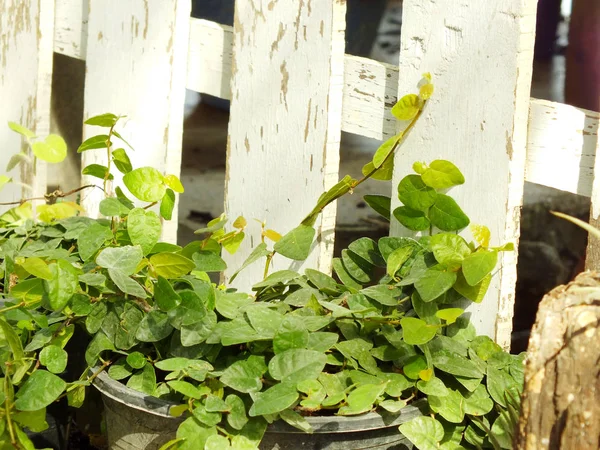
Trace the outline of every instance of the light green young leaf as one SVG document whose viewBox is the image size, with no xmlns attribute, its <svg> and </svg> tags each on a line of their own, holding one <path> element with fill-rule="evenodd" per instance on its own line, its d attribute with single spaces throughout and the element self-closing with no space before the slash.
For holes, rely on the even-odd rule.
<svg viewBox="0 0 600 450">
<path fill-rule="evenodd" d="M 159 240 L 161 231 L 161 224 L 160 219 L 156 213 L 152 211 L 147 211 L 142 208 L 135 208 L 129 212 L 127 220 L 127 231 L 133 245 L 139 245 L 142 249 L 144 255 L 148 254 Z"/>
<path fill-rule="evenodd" d="M 391 113 L 399 120 L 406 121 L 414 119 L 416 117 L 423 105 L 423 101 L 418 95 L 414 94 L 408 94 L 399 99 L 398 101 L 392 108 Z"/>
<path fill-rule="evenodd" d="M 10 159 L 8 163 L 6 168 L 6 172 L 9 172 L 21 164 L 26 163 L 30 161 L 30 159 L 28 155 L 24 153 L 15 153 Z"/>
<path fill-rule="evenodd" d="M 281 255 L 293 260 L 301 261 L 306 259 L 309 255 L 316 231 L 312 226 L 300 225 L 283 236 L 274 246 L 274 250 Z"/>
<path fill-rule="evenodd" d="M 196 266 L 193 261 L 179 254 L 173 253 L 167 253 L 165 252 L 152 255 L 149 260 L 156 274 L 167 279 L 178 278 L 189 273 Z"/>
<path fill-rule="evenodd" d="M 464 309 L 458 308 L 445 308 L 447 309 L 438 310 L 435 315 L 439 318 L 446 321 L 446 324 L 449 325 L 455 323 L 458 318 L 464 313 Z"/>
<path fill-rule="evenodd" d="M 184 193 L 184 188 L 180 180 L 177 176 L 171 174 L 164 176 L 164 181 L 166 185 L 172 189 L 174 191 L 178 193 Z"/>
<path fill-rule="evenodd" d="M 9 184 L 12 180 L 13 179 L 5 175 L 0 175 L 0 191 L 8 182 Z"/>
<path fill-rule="evenodd" d="M 404 341 L 410 345 L 422 345 L 433 339 L 437 333 L 439 326 L 428 324 L 423 320 L 412 317 L 403 317 L 400 322 L 404 335 Z"/>
<path fill-rule="evenodd" d="M 438 262 L 451 270 L 457 270 L 462 264 L 464 259 L 468 257 L 471 253 L 471 250 L 465 240 L 459 235 L 448 233 L 440 233 L 430 237 L 430 245 L 435 257 Z"/>
<path fill-rule="evenodd" d="M 383 163 L 379 168 L 375 168 L 373 162 L 371 161 L 364 165 L 361 171 L 364 177 L 368 177 L 373 180 L 384 181 L 389 181 L 393 178 L 394 160 L 393 156 L 388 158 Z"/>
<path fill-rule="evenodd" d="M 151 167 L 143 167 L 131 171 L 124 175 L 123 182 L 128 189 L 134 196 L 140 200 L 148 202 L 157 202 L 162 199 L 166 191 L 166 186 L 164 183 L 164 178 L 159 171 Z"/>
<path fill-rule="evenodd" d="M 441 160 L 435 160 L 429 164 L 428 168 L 422 173 L 422 179 L 425 184 L 435 189 L 446 189 L 458 185 L 464 184 L 465 180 L 464 176 L 456 166 L 449 161 Z"/>
<path fill-rule="evenodd" d="M 235 279 L 240 272 L 253 263 L 269 255 L 270 251 L 267 248 L 267 244 L 263 242 L 253 249 L 253 250 L 248 257 L 244 262 L 240 268 L 232 275 L 230 279 L 230 284 Z"/>
<path fill-rule="evenodd" d="M 52 272 L 45 261 L 40 258 L 36 257 L 30 257 L 26 258 L 24 262 L 20 264 L 24 269 L 32 275 L 36 277 L 41 278 L 45 280 L 51 280 L 53 277 Z"/>
<path fill-rule="evenodd" d="M 301 226 L 305 226 L 307 228 L 311 228 L 314 224 L 318 215 L 323 209 L 327 205 L 338 198 L 342 196 L 351 190 L 353 185 L 357 181 L 348 175 L 347 175 L 335 185 L 326 192 L 321 195 L 312 211 L 303 219 Z"/>
<path fill-rule="evenodd" d="M 63 138 L 57 135 L 50 134 L 43 142 L 40 141 L 32 143 L 31 147 L 34 154 L 37 158 L 50 163 L 58 163 L 64 160 L 67 155 L 67 145 Z"/>
<path fill-rule="evenodd" d="M 9 121 L 8 124 L 9 128 L 13 131 L 19 134 L 20 134 L 28 139 L 31 139 L 36 137 L 35 133 L 23 126 L 14 122 Z"/>
</svg>

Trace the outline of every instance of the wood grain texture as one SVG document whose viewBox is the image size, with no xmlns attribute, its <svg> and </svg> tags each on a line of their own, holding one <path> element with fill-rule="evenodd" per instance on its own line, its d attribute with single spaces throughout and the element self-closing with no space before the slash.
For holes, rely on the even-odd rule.
<svg viewBox="0 0 600 450">
<path fill-rule="evenodd" d="M 247 239 L 235 256 L 225 255 L 229 268 L 225 275 L 233 273 L 260 242 L 260 226 L 254 219 L 267 222 L 267 226 L 283 234 L 295 228 L 312 208 L 323 191 L 338 181 L 343 75 L 345 2 L 321 0 L 294 1 L 238 0 L 236 4 L 234 27 L 234 45 L 231 86 L 232 95 L 230 116 L 225 199 L 225 211 L 232 220 L 241 214 L 248 219 Z M 316 223 L 317 240 L 307 261 L 301 265 L 277 254 L 272 269 L 310 267 L 329 272 L 333 250 L 333 236 L 335 220 L 335 204 L 325 210 Z M 237 287 L 246 288 L 261 278 L 264 264 L 255 264 L 244 271 L 234 282 Z"/>
<path fill-rule="evenodd" d="M 429 161 L 446 158 L 456 164 L 466 176 L 466 184 L 452 190 L 452 195 L 475 224 L 486 224 L 491 230 L 494 243 L 518 241 L 523 185 L 536 10 L 536 0 L 489 0 L 485 2 L 446 0 L 405 0 L 401 39 L 399 91 L 403 94 L 414 92 L 415 86 L 424 72 L 431 72 L 436 90 L 421 118 L 396 155 L 393 187 L 411 171 L 414 160 Z M 471 318 L 479 334 L 488 334 L 504 347 L 510 346 L 516 275 L 517 252 L 504 252 L 499 260 L 499 269 L 482 304 L 469 307 Z M 399 224 L 393 224 L 392 235 L 406 234 Z M 393 208 L 400 204 L 393 192 Z"/>
<path fill-rule="evenodd" d="M 120 133 L 131 143 L 136 151 L 128 151 L 134 167 L 151 166 L 166 174 L 179 175 L 181 162 L 181 142 L 182 136 L 190 2 L 186 0 L 135 0 L 124 2 L 120 0 L 106 0 L 100 8 L 93 5 L 89 13 L 84 118 L 108 112 L 127 116 L 119 127 Z M 94 216 L 98 215 L 98 205 L 105 195 L 99 190 L 92 190 L 82 196 L 82 203 L 89 215 Z M 92 150 L 83 153 L 83 165 L 94 163 L 106 165 L 106 150 Z M 170 242 L 176 242 L 177 220 L 163 222 L 163 239 Z M 85 126 L 83 139 L 106 131 L 96 127 Z M 85 176 L 84 183 L 95 183 L 100 180 Z M 115 182 L 119 183 L 121 177 L 115 176 Z M 177 208 L 172 215 L 177 218 Z"/>
<path fill-rule="evenodd" d="M 530 337 L 525 374 L 525 385 L 518 431 L 516 435 L 514 448 L 519 450 L 562 449 L 597 450 L 600 440 L 600 367 L 598 363 L 600 356 L 600 276 L 596 271 L 581 274 L 569 285 L 556 288 L 544 297 L 540 304 L 535 324 Z"/>
<path fill-rule="evenodd" d="M 29 146 L 25 144 L 20 136 L 9 129 L 7 125 L 8 121 L 16 122 L 30 129 L 38 135 L 44 137 L 49 134 L 54 15 L 54 0 L 0 0 L 0 97 L 2 104 L 0 111 L 0 141 L 3 147 L 0 153 L 0 173 L 4 173 L 4 169 L 13 154 L 23 151 L 32 156 Z M 35 175 L 32 164 L 23 164 L 8 174 L 17 182 L 30 186 L 6 185 L 0 193 L 0 202 L 9 202 L 23 198 L 44 195 L 46 186 L 46 166 L 42 161 L 38 161 Z M 0 206 L 1 213 L 10 207 Z"/>
</svg>

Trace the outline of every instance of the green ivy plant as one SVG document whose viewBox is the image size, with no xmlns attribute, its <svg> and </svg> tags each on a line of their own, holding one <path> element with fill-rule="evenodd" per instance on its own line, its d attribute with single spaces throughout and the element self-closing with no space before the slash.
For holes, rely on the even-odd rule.
<svg viewBox="0 0 600 450">
<path fill-rule="evenodd" d="M 373 411 L 397 415 L 408 404 L 420 405 L 425 415 L 400 426 L 400 431 L 420 449 L 509 448 L 523 377 L 523 357 L 507 354 L 487 336 L 478 336 L 464 309 L 466 304 L 483 300 L 500 252 L 512 246 L 491 247 L 489 228 L 470 225 L 475 242 L 468 242 L 456 233 L 469 225 L 468 217 L 446 190 L 465 181 L 458 167 L 445 160 L 419 164 L 398 185 L 398 198 L 403 205 L 390 212 L 391 198 L 367 195 L 366 202 L 381 215 L 412 230 L 427 231 L 422 238 L 391 237 L 355 240 L 334 262 L 334 277 L 312 269 L 269 272 L 270 263 L 276 255 L 302 261 L 306 257 L 316 233 L 313 227 L 320 210 L 367 179 L 391 180 L 394 152 L 419 117 L 434 87 L 426 75 L 417 94 L 404 96 L 391 112 L 406 124 L 405 131 L 383 143 L 358 180 L 348 176 L 324 194 L 299 226 L 283 236 L 263 225 L 262 240 L 231 279 L 247 266 L 264 260 L 265 278 L 255 283 L 250 294 L 210 282 L 209 274 L 227 268 L 220 251 L 235 252 L 244 238 L 246 219 L 239 217 L 231 223 L 223 215 L 196 232 L 203 237 L 183 247 L 160 241 L 161 218 L 170 220 L 176 193 L 184 190 L 178 178 L 147 167 L 134 169 L 124 148 L 113 149 L 113 139 L 128 144 L 116 130 L 120 117 L 108 113 L 85 121 L 109 131 L 86 140 L 78 151 L 106 149 L 107 164 L 86 166 L 82 173 L 98 178 L 102 190 L 112 192 L 115 167 L 123 176 L 123 185 L 139 206 L 119 186 L 100 203 L 100 220 L 78 215 L 80 205 L 63 199 L 72 193 L 53 192 L 48 205 L 37 205 L 35 222 L 31 202 L 23 201 L 0 217 L 0 294 L 5 301 L 0 313 L 0 448 L 34 448 L 24 430 L 40 431 L 47 427 L 45 408 L 58 401 L 77 408 L 84 403 L 87 389 L 102 372 L 140 392 L 172 402 L 171 415 L 183 417 L 175 439 L 162 447 L 182 449 L 257 449 L 268 424 L 280 419 L 306 432 L 312 432 L 306 415 L 323 414 L 349 416 Z M 70 342 L 88 340 L 84 355 L 70 349 Z M 34 134 L 20 127 L 12 127 L 30 140 Z"/>
</svg>

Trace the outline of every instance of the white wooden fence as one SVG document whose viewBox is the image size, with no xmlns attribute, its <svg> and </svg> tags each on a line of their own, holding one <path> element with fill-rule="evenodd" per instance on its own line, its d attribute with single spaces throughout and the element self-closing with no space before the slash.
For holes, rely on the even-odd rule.
<svg viewBox="0 0 600 450">
<path fill-rule="evenodd" d="M 600 114 L 565 105 L 529 98 L 537 0 L 405 0 L 399 67 L 344 54 L 345 0 L 237 0 L 234 28 L 189 17 L 191 0 L 0 0 L 0 124 L 12 119 L 43 135 L 49 131 L 52 51 L 87 61 L 84 118 L 109 111 L 129 116 L 123 132 L 137 150 L 132 157 L 134 165 L 151 165 L 170 173 L 180 173 L 184 88 L 231 100 L 225 210 L 229 215 L 266 220 L 270 227 L 286 233 L 311 209 L 319 195 L 338 180 L 340 131 L 381 139 L 393 135 L 396 124 L 389 111 L 399 93 L 411 93 L 423 72 L 432 72 L 436 92 L 426 111 L 396 157 L 394 182 L 407 173 L 414 160 L 450 159 L 463 170 L 468 183 L 453 193 L 474 222 L 489 225 L 496 243 L 518 240 L 520 211 L 524 180 L 591 197 L 594 219 L 600 214 L 600 181 L 594 181 Z M 479 332 L 489 334 L 505 347 L 510 341 L 517 253 L 504 253 L 500 270 L 484 302 L 471 310 Z M 331 264 L 336 210 L 331 205 L 318 221 L 319 240 L 306 265 L 329 272 Z M 20 138 L 0 125 L 1 165 L 19 148 Z M 254 235 L 228 263 L 232 269 L 237 268 L 257 242 L 258 225 L 250 221 L 249 233 Z M 42 167 L 37 174 L 21 173 L 22 180 L 41 193 L 46 185 Z M 260 276 L 258 266 L 236 280 L 243 287 Z M 87 214 L 95 215 L 99 197 L 85 197 Z M 175 240 L 177 223 L 165 224 L 165 238 Z M 3 201 L 21 197 L 22 191 L 3 191 Z M 84 153 L 84 164 L 95 161 L 94 151 Z M 275 263 L 277 268 L 290 266 L 281 256 Z"/>
</svg>

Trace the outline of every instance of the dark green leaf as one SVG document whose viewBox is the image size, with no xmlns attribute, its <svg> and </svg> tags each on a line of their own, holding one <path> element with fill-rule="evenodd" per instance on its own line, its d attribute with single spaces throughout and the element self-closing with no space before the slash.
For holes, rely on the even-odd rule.
<svg viewBox="0 0 600 450">
<path fill-rule="evenodd" d="M 365 195 L 363 198 L 366 203 L 376 212 L 388 220 L 390 220 L 391 198 L 386 196 L 380 195 Z"/>
<path fill-rule="evenodd" d="M 440 414 L 443 418 L 452 423 L 461 423 L 464 419 L 465 412 L 464 407 L 465 400 L 458 390 L 448 389 L 448 394 L 442 397 L 432 396 L 428 396 L 428 403 L 433 411 Z"/>
<path fill-rule="evenodd" d="M 132 275 L 143 258 L 143 252 L 140 246 L 122 246 L 124 247 L 107 248 L 103 249 L 98 255 L 95 262 L 101 267 L 118 271 L 127 276 Z"/>
<path fill-rule="evenodd" d="M 115 166 L 121 173 L 126 174 L 132 171 L 132 165 L 130 160 L 126 152 L 123 148 L 118 148 L 120 149 L 115 149 L 112 153 L 113 163 L 114 161 Z"/>
<path fill-rule="evenodd" d="M 127 220 L 127 231 L 133 245 L 139 245 L 142 249 L 144 255 L 148 254 L 159 240 L 161 231 L 161 224 L 160 219 L 157 214 L 152 211 L 147 211 L 142 208 L 135 208 L 129 212 Z"/>
<path fill-rule="evenodd" d="M 94 116 L 86 120 L 84 123 L 88 125 L 98 126 L 103 127 L 110 128 L 114 126 L 118 121 L 119 117 L 111 113 L 107 113 L 95 116 Z"/>
<path fill-rule="evenodd" d="M 425 185 L 419 175 L 408 175 L 401 180 L 398 186 L 398 192 L 400 201 L 406 206 L 414 210 L 422 211 L 426 211 L 435 204 L 438 197 L 438 195 L 434 189 Z"/>
<path fill-rule="evenodd" d="M 126 357 L 126 361 L 129 365 L 131 367 L 134 369 L 140 369 L 144 367 L 146 365 L 147 361 L 146 356 L 141 353 L 136 351 L 131 353 Z"/>
<path fill-rule="evenodd" d="M 421 231 L 429 229 L 431 224 L 429 220 L 423 211 L 416 210 L 406 206 L 402 206 L 395 209 L 393 213 L 395 218 L 405 227 L 410 230 L 415 231 Z"/>
<path fill-rule="evenodd" d="M 339 410 L 339 415 L 357 415 L 371 410 L 375 402 L 380 395 L 382 395 L 386 387 L 386 383 L 382 383 L 378 384 L 368 384 L 360 385 L 349 394 L 347 398 L 347 406 L 342 406 Z"/>
<path fill-rule="evenodd" d="M 43 348 L 39 355 L 40 363 L 47 367 L 48 370 L 53 373 L 58 374 L 62 373 L 65 369 L 67 364 L 68 355 L 66 351 L 59 346 L 54 345 L 50 345 L 44 348 Z"/>
<path fill-rule="evenodd" d="M 141 371 L 133 374 L 129 379 L 126 385 L 130 388 L 135 390 L 149 395 L 153 395 L 156 388 L 156 376 L 154 367 L 150 364 L 146 364 Z"/>
<path fill-rule="evenodd" d="M 442 194 L 437 194 L 434 205 L 431 208 L 429 212 L 429 218 L 432 224 L 441 230 L 446 231 L 458 231 L 468 226 L 470 222 L 469 218 L 465 214 L 455 201 L 449 196 Z"/>
<path fill-rule="evenodd" d="M 173 190 L 169 188 L 167 188 L 163 197 L 160 204 L 160 215 L 166 220 L 171 220 L 173 211 L 175 206 L 175 194 Z"/>
<path fill-rule="evenodd" d="M 312 211 L 308 215 L 302 222 L 302 226 L 305 226 L 311 229 L 314 224 L 318 215 L 323 209 L 326 206 L 336 199 L 342 196 L 351 190 L 353 185 L 357 181 L 348 175 L 340 181 L 326 192 L 321 195 Z M 276 248 L 276 251 L 286 256 L 286 255 Z M 305 257 L 299 259 L 305 259 Z M 293 259 L 297 258 L 290 258 Z"/>
<path fill-rule="evenodd" d="M 488 276 L 495 267 L 497 263 L 498 256 L 498 252 L 495 250 L 480 249 L 464 259 L 462 267 L 462 272 L 467 283 L 471 286 L 475 286 L 483 280 L 487 276 Z"/>
<path fill-rule="evenodd" d="M 123 216 L 128 214 L 130 208 L 126 205 L 118 198 L 112 197 L 104 199 L 100 202 L 99 210 L 101 214 L 108 217 L 119 216 Z"/>
<path fill-rule="evenodd" d="M 265 391 L 257 393 L 254 399 L 254 402 L 249 411 L 249 416 L 254 417 L 261 415 L 274 414 L 287 409 L 295 403 L 299 396 L 294 383 L 278 383 L 271 387 Z"/>
<path fill-rule="evenodd" d="M 91 164 L 82 169 L 82 174 L 92 176 L 98 178 L 102 180 L 106 179 L 110 180 L 114 179 L 113 175 L 107 172 L 109 169 L 105 166 L 97 164 Z"/>
<path fill-rule="evenodd" d="M 100 224 L 96 222 L 94 222 L 80 234 L 77 240 L 79 255 L 83 261 L 87 261 L 92 258 L 105 242 L 113 238 L 113 234 L 109 227 Z"/>
<path fill-rule="evenodd" d="M 21 411 L 36 411 L 46 407 L 55 401 L 66 388 L 66 383 L 59 377 L 45 370 L 38 369 L 25 381 L 16 394 L 15 407 Z"/>
<path fill-rule="evenodd" d="M 267 368 L 264 356 L 251 355 L 246 359 L 235 362 L 225 369 L 220 377 L 220 381 L 227 386 L 237 391 L 244 393 L 257 392 L 262 389 L 262 376 L 267 372 Z"/>
<path fill-rule="evenodd" d="M 124 293 L 135 297 L 142 298 L 146 298 L 147 296 L 146 292 L 142 286 L 136 281 L 122 272 L 118 270 L 113 269 L 109 269 L 108 272 L 111 279 L 120 290 Z"/>
<path fill-rule="evenodd" d="M 457 280 L 457 276 L 456 272 L 450 272 L 439 266 L 435 266 L 426 270 L 422 277 L 417 281 L 415 283 L 415 287 L 424 302 L 429 302 L 439 297 L 451 288 Z"/>
<path fill-rule="evenodd" d="M 169 322 L 169 318 L 166 313 L 159 311 L 150 311 L 143 319 L 138 328 L 136 334 L 137 339 L 143 342 L 157 342 L 165 338 L 170 335 L 173 329 Z"/>
<path fill-rule="evenodd" d="M 158 276 L 157 282 L 155 286 L 154 294 L 154 298 L 159 308 L 164 311 L 169 311 L 179 305 L 181 301 L 181 297 L 176 293 L 171 284 L 165 277 Z"/>
<path fill-rule="evenodd" d="M 479 369 L 477 365 L 465 357 L 459 354 L 444 350 L 437 350 L 432 356 L 433 365 L 441 371 L 455 375 L 470 378 L 482 378 L 483 374 Z"/>
<path fill-rule="evenodd" d="M 296 348 L 291 349 L 275 355 L 269 363 L 269 373 L 275 379 L 283 382 L 296 383 L 310 379 L 316 379 L 326 365 L 326 358 L 325 354 L 312 350 Z"/>
<path fill-rule="evenodd" d="M 107 148 L 107 144 L 109 144 L 109 135 L 97 135 L 89 138 L 84 141 L 78 148 L 77 153 L 81 153 L 89 150 L 96 149 Z"/>
<path fill-rule="evenodd" d="M 227 265 L 223 259 L 219 255 L 212 252 L 204 250 L 201 250 L 193 254 L 192 258 L 195 264 L 196 270 L 207 272 L 219 272 L 227 269 Z"/>
<path fill-rule="evenodd" d="M 96 363 L 101 353 L 107 350 L 115 350 L 114 346 L 110 339 L 102 332 L 98 332 L 94 337 L 88 346 L 85 356 L 86 362 L 88 366 L 93 367 Z"/>
</svg>

